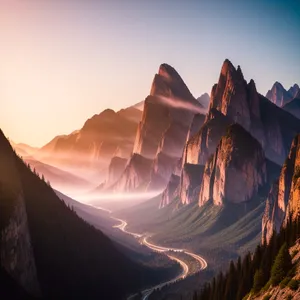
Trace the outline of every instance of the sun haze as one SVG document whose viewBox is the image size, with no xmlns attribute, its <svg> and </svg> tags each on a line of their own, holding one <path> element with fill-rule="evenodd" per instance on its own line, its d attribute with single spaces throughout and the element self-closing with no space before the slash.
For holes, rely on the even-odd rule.
<svg viewBox="0 0 300 300">
<path fill-rule="evenodd" d="M 296 38 L 300 27 L 299 6 L 295 1 L 278 2 L 274 1 L 251 1 L 241 6 L 238 1 L 186 1 L 97 1 L 41 1 L 0 1 L 0 35 L 1 39 L 0 56 L 0 126 L 11 140 L 41 146 L 59 134 L 67 134 L 82 127 L 86 119 L 108 107 L 117 110 L 143 100 L 149 92 L 152 80 L 160 64 L 165 62 L 173 66 L 183 78 L 195 97 L 205 92 L 210 93 L 211 87 L 218 78 L 219 67 L 226 57 L 236 62 L 243 61 L 243 72 L 247 79 L 254 78 L 261 93 L 265 94 L 277 79 L 288 87 L 299 80 L 300 40 Z"/>
</svg>

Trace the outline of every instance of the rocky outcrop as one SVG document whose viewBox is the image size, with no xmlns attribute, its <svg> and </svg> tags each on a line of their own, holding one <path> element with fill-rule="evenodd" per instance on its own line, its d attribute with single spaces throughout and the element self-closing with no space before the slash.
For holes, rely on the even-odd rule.
<svg viewBox="0 0 300 300">
<path fill-rule="evenodd" d="M 288 204 L 285 219 L 286 223 L 290 216 L 294 221 L 300 214 L 300 135 L 298 135 L 295 139 L 292 145 L 291 150 L 291 155 L 290 153 L 291 158 L 294 163 L 293 168 L 292 178 L 291 182 L 290 189 Z"/>
<path fill-rule="evenodd" d="M 174 68 L 166 64 L 162 64 L 154 78 L 149 96 L 145 100 L 143 115 L 142 120 L 139 125 L 134 148 L 134 152 L 146 157 L 154 159 L 157 153 L 164 151 L 168 151 L 168 155 L 181 156 L 184 144 L 188 130 L 194 114 L 202 108 L 201 104 L 194 98 L 181 78 Z"/>
<path fill-rule="evenodd" d="M 227 202 L 236 203 L 242 203 L 251 200 L 257 193 L 259 188 L 263 186 L 267 180 L 266 160 L 260 143 L 238 124 L 233 124 L 228 129 L 227 133 L 221 140 L 214 155 L 208 161 L 205 166 L 199 197 L 199 205 L 201 206 L 211 198 L 215 205 L 222 205 Z"/>
<path fill-rule="evenodd" d="M 105 186 L 108 187 L 109 187 L 115 183 L 120 177 L 125 169 L 127 161 L 127 159 L 119 157 L 118 158 L 117 156 L 112 158 L 108 168 L 108 173 L 106 183 L 105 181 Z"/>
<path fill-rule="evenodd" d="M 0 170 L 2 170 L 0 173 L 0 264 L 12 278 L 14 278 L 25 290 L 34 295 L 39 295 L 39 286 L 31 242 L 24 199 L 21 184 L 15 164 L 15 155 L 9 143 L 0 130 Z"/>
<path fill-rule="evenodd" d="M 235 68 L 229 60 L 226 59 L 222 67 L 218 83 L 213 86 L 210 99 L 210 108 L 204 124 L 198 134 L 188 142 L 185 161 L 189 163 L 205 164 L 208 158 L 215 150 L 220 138 L 224 133 L 224 128 L 226 124 L 237 123 L 250 133 L 255 139 L 259 141 L 265 151 L 266 157 L 280 165 L 283 164 L 288 152 L 293 138 L 300 130 L 300 123 L 298 119 L 292 116 L 275 105 L 257 92 L 255 84 L 253 80 L 246 82 L 240 67 Z"/>
<path fill-rule="evenodd" d="M 152 160 L 146 158 L 140 155 L 135 153 L 133 154 L 120 178 L 110 189 L 110 190 L 118 192 L 122 191 L 126 192 L 133 191 L 140 191 L 145 190 L 150 179 Z"/>
<path fill-rule="evenodd" d="M 299 190 L 300 183 L 297 178 L 300 177 L 300 135 L 298 135 L 293 141 L 290 152 L 281 170 L 278 183 L 274 183 L 268 197 L 264 214 L 262 221 L 262 243 L 268 243 L 272 235 L 273 231 L 279 232 L 281 226 L 284 220 L 288 218 L 288 216 L 297 214 L 299 210 L 300 197 Z"/>
<path fill-rule="evenodd" d="M 163 152 L 159 152 L 156 157 L 151 167 L 151 172 L 150 179 L 149 183 L 147 187 L 147 191 L 152 191 L 163 190 L 166 186 L 167 185 L 170 178 L 178 163 L 179 158 L 178 157 L 170 156 L 166 154 Z"/>
<path fill-rule="evenodd" d="M 192 136 L 188 141 L 186 147 L 186 153 L 184 159 L 184 163 L 195 164 L 199 164 L 204 165 L 209 157 L 214 153 L 219 142 L 221 137 L 225 134 L 227 126 L 230 124 L 230 120 L 218 111 L 215 109 L 211 109 L 209 113 L 209 117 L 208 119 L 201 128 L 196 135 Z"/>
<path fill-rule="evenodd" d="M 202 179 L 204 170 L 204 166 L 191 164 L 186 163 L 182 169 L 182 173 L 180 179 L 180 183 L 179 194 L 182 204 L 188 204 L 198 199 L 199 197 L 200 188 L 200 184 Z"/>
<path fill-rule="evenodd" d="M 278 203 L 279 185 L 277 180 L 272 186 L 267 199 L 265 208 L 262 220 L 262 244 L 266 243 L 270 243 L 269 242 L 272 236 L 274 230 L 278 232 L 281 226 L 283 217 L 284 217 L 285 213 L 285 211 L 284 211 L 278 207 Z"/>
<path fill-rule="evenodd" d="M 158 146 L 162 138 L 163 134 L 167 129 L 170 122 L 168 108 L 160 103 L 159 99 L 153 96 L 148 96 L 145 100 L 144 109 L 142 119 L 138 126 L 135 141 L 133 152 L 141 155 L 148 158 L 153 159 L 157 152 Z"/>
<path fill-rule="evenodd" d="M 170 204 L 178 195 L 178 190 L 180 181 L 180 177 L 173 174 L 172 175 L 167 186 L 163 192 L 161 201 L 159 205 L 159 208 L 162 208 Z"/>
<path fill-rule="evenodd" d="M 202 114 L 196 114 L 193 119 L 188 132 L 187 138 L 187 142 L 198 133 L 202 126 L 205 120 L 205 116 Z"/>
<path fill-rule="evenodd" d="M 166 64 L 162 64 L 154 78 L 149 96 L 145 99 L 142 119 L 138 127 L 134 148 L 134 153 L 153 161 L 150 173 L 150 178 L 147 186 L 147 190 L 160 190 L 165 188 L 173 172 L 180 173 L 181 169 L 178 171 L 178 162 L 182 157 L 188 133 L 191 129 L 192 134 L 197 130 L 205 116 L 200 114 L 195 120 L 194 115 L 204 110 L 202 105 L 194 98 L 181 78 L 174 68 Z M 194 118 L 193 127 L 191 125 Z"/>
<path fill-rule="evenodd" d="M 297 89 L 297 85 L 295 85 L 288 90 L 287 92 L 280 82 L 275 82 L 272 88 L 272 89 L 267 92 L 266 97 L 267 98 L 272 102 L 278 106 L 281 107 L 291 100 L 294 96 L 293 94 L 296 90 Z"/>
</svg>

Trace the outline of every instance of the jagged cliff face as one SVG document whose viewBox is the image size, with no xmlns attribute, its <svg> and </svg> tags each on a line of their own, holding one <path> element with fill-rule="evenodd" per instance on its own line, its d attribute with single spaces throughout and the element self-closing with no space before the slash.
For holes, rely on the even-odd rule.
<svg viewBox="0 0 300 300">
<path fill-rule="evenodd" d="M 180 177 L 176 175 L 172 174 L 167 186 L 163 192 L 161 201 L 159 205 L 159 208 L 162 208 L 170 204 L 178 195 L 178 190 L 180 181 Z"/>
<path fill-rule="evenodd" d="M 266 160 L 261 146 L 258 141 L 254 139 L 251 135 L 240 126 L 235 124 L 228 128 L 227 135 L 223 136 L 213 157 L 206 163 L 199 196 L 199 205 L 201 206 L 207 201 L 212 199 L 215 205 L 222 205 L 227 202 L 238 203 L 249 201 L 267 181 Z"/>
<path fill-rule="evenodd" d="M 294 157 L 294 165 L 293 174 L 291 182 L 291 186 L 288 203 L 286 217 L 285 215 L 286 221 L 287 221 L 290 216 L 291 216 L 293 220 L 297 218 L 300 214 L 300 135 L 298 135 L 295 139 L 291 149 L 292 154 L 291 155 L 293 159 Z"/>
<path fill-rule="evenodd" d="M 215 109 L 211 109 L 207 118 L 208 119 L 201 128 L 198 133 L 189 139 L 186 146 L 186 152 L 184 162 L 191 164 L 199 164 L 204 165 L 210 156 L 210 155 L 214 153 L 219 142 L 221 137 L 225 134 L 227 127 L 230 123 L 229 119 Z"/>
<path fill-rule="evenodd" d="M 8 142 L 0 130 L 0 264 L 8 273 L 12 277 L 26 290 L 30 293 L 35 295 L 39 295 L 39 287 L 30 236 L 28 225 L 27 216 L 21 184 L 14 161 L 14 154 Z"/>
<path fill-rule="evenodd" d="M 246 92 L 247 88 L 247 84 L 244 78 L 241 70 L 239 66 L 236 70 L 229 60 L 225 60 L 223 65 L 221 71 L 218 84 L 213 87 L 211 95 L 211 101 L 210 108 L 215 108 L 221 112 L 222 114 L 227 116 L 236 122 L 242 125 L 246 130 L 250 130 L 251 121 L 250 119 L 251 115 Z"/>
<path fill-rule="evenodd" d="M 252 79 L 247 83 L 239 66 L 236 69 L 229 60 L 225 60 L 222 67 L 218 83 L 213 86 L 211 93 L 209 110 L 206 116 L 205 121 L 196 134 L 189 135 L 185 148 L 182 161 L 187 164 L 206 165 L 201 188 L 201 192 L 200 199 L 204 202 L 213 197 L 213 193 L 215 193 L 214 199 L 216 204 L 223 203 L 224 196 L 218 190 L 227 190 L 222 181 L 225 174 L 222 172 L 227 168 L 221 160 L 218 163 L 220 168 L 215 168 L 216 162 L 212 159 L 217 158 L 215 153 L 221 138 L 226 132 L 226 128 L 231 124 L 235 123 L 239 124 L 259 142 L 267 158 L 277 164 L 282 165 L 288 153 L 293 138 L 300 130 L 300 123 L 298 119 L 279 108 L 257 92 L 255 84 Z M 246 201 L 252 192 L 250 188 L 248 197 L 245 195 L 241 196 L 242 200 L 238 200 L 240 192 L 244 195 L 244 191 L 235 191 L 236 197 L 235 201 Z M 215 184 L 212 191 L 210 180 L 218 176 L 221 180 Z M 260 179 L 254 177 L 253 182 L 247 181 L 249 185 L 259 185 Z M 250 171 L 251 166 L 249 170 L 244 170 L 245 174 L 254 170 Z M 248 191 L 248 186 L 240 188 Z M 253 176 L 259 176 L 260 170 L 257 174 L 253 173 Z M 237 174 L 232 174 L 232 179 Z"/>
<path fill-rule="evenodd" d="M 168 108 L 163 105 L 156 97 L 152 96 L 148 96 L 145 101 L 143 114 L 141 123 L 139 123 L 136 135 L 133 152 L 141 155 L 148 158 L 153 159 L 157 152 L 158 146 L 162 138 L 163 134 L 167 129 L 170 122 Z"/>
<path fill-rule="evenodd" d="M 179 158 L 178 157 L 170 156 L 166 154 L 163 152 L 159 152 L 156 157 L 152 164 L 151 168 L 151 172 L 150 181 L 147 187 L 147 190 L 150 191 L 160 190 L 163 189 L 167 185 L 171 175 L 177 166 Z"/>
<path fill-rule="evenodd" d="M 118 158 L 117 156 L 112 158 L 110 163 L 109 165 L 107 178 L 105 183 L 105 187 L 109 187 L 115 183 L 118 180 L 125 169 L 127 161 L 127 159 L 119 157 Z"/>
<path fill-rule="evenodd" d="M 278 182 L 274 183 L 268 197 L 264 214 L 262 221 L 262 243 L 270 241 L 273 231 L 279 232 L 281 226 L 284 220 L 288 218 L 290 214 L 294 217 L 298 214 L 299 210 L 300 195 L 299 192 L 300 162 L 300 136 L 298 135 L 293 141 L 290 152 L 282 168 Z"/>
<path fill-rule="evenodd" d="M 145 99 L 142 120 L 138 127 L 133 153 L 152 161 L 149 180 L 146 186 L 146 190 L 163 190 L 166 186 L 173 172 L 180 173 L 182 169 L 178 170 L 178 162 L 182 157 L 188 133 L 194 134 L 199 127 L 204 118 L 200 113 L 194 120 L 194 115 L 203 110 L 202 105 L 194 98 L 177 72 L 170 65 L 162 64 L 154 78 L 149 96 Z M 117 186 L 126 190 L 130 190 L 134 185 L 130 187 L 118 184 Z M 131 182 L 132 180 L 128 178 L 123 173 L 122 178 L 123 181 Z M 130 165 L 134 164 L 131 161 Z M 193 119 L 193 126 L 191 126 Z"/>
<path fill-rule="evenodd" d="M 142 120 L 139 125 L 134 148 L 134 153 L 137 153 L 148 158 L 154 159 L 157 153 L 168 151 L 169 155 L 176 156 L 181 156 L 187 133 L 193 117 L 196 111 L 202 108 L 198 101 L 194 98 L 177 72 L 170 66 L 162 64 L 154 78 L 149 96 L 145 100 L 143 115 Z"/>
<path fill-rule="evenodd" d="M 180 179 L 179 195 L 181 200 L 182 204 L 188 204 L 194 201 L 198 200 L 200 189 L 200 185 L 203 175 L 204 170 L 204 166 L 200 165 L 190 164 L 185 164 L 182 170 L 182 173 Z"/>
<path fill-rule="evenodd" d="M 148 183 L 150 179 L 152 160 L 146 158 L 141 155 L 134 153 L 126 166 L 124 171 L 119 179 L 111 188 L 112 191 L 122 191 L 126 192 L 133 191 L 141 191 L 145 190 Z"/>
<path fill-rule="evenodd" d="M 203 126 L 197 134 L 188 141 L 184 161 L 188 163 L 197 164 L 205 164 L 210 155 L 214 153 L 221 137 L 224 133 L 226 127 L 232 123 L 238 123 L 254 137 L 259 141 L 265 151 L 266 157 L 278 164 L 283 164 L 288 152 L 293 138 L 300 130 L 300 123 L 297 119 L 276 106 L 269 101 L 257 92 L 253 79 L 247 84 L 244 78 L 240 67 L 236 68 L 226 59 L 222 67 L 218 83 L 213 86 L 210 99 L 210 107 Z"/>
<path fill-rule="evenodd" d="M 285 214 L 285 205 L 284 207 L 284 211 L 283 208 L 278 207 L 279 202 L 278 204 L 279 184 L 277 180 L 272 186 L 267 199 L 264 214 L 262 220 L 262 243 L 263 245 L 266 241 L 268 243 L 270 240 L 272 236 L 274 229 L 277 233 L 280 230 L 281 224 Z"/>
<path fill-rule="evenodd" d="M 188 142 L 191 139 L 198 133 L 202 126 L 204 122 L 205 118 L 205 116 L 201 114 L 196 114 L 193 119 L 188 132 L 187 139 L 186 141 Z"/>
</svg>

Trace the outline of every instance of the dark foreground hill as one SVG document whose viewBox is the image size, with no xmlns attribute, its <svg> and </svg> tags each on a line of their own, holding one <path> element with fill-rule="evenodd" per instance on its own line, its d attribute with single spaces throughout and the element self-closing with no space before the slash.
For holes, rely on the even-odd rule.
<svg viewBox="0 0 300 300">
<path fill-rule="evenodd" d="M 82 220 L 62 201 L 58 198 L 52 188 L 30 169 L 13 151 L 9 143 L 0 130 L 0 226 L 1 276 L 6 279 L 0 281 L 0 291 L 5 294 L 4 299 L 14 299 L 15 287 L 20 288 L 18 300 L 30 294 L 45 299 L 122 299 L 127 295 L 138 290 L 144 286 L 158 282 L 166 275 L 159 270 L 152 270 L 131 261 L 116 248 L 112 241 L 101 232 Z M 4 282 L 10 282 L 9 286 Z"/>
</svg>

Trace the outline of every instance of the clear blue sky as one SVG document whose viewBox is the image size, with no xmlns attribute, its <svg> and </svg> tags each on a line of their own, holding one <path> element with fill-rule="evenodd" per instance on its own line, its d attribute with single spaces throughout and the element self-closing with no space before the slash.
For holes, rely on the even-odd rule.
<svg viewBox="0 0 300 300">
<path fill-rule="evenodd" d="M 116 110 L 143 100 L 149 92 L 153 77 L 162 62 L 170 63 L 177 70 L 196 97 L 205 92 L 210 93 L 212 85 L 217 81 L 222 63 L 227 57 L 236 65 L 240 65 L 247 80 L 254 79 L 260 93 L 265 94 L 275 81 L 279 81 L 287 88 L 295 82 L 300 83 L 300 1 L 204 1 L 188 0 L 184 1 L 170 0 L 119 0 L 95 1 L 90 0 L 72 1 L 5 0 L 0 3 L 0 36 L 1 40 L 0 53 L 0 126 L 8 137 L 16 141 L 39 146 L 45 143 L 58 134 L 68 133 L 81 127 L 86 119 L 108 107 Z"/>
</svg>

